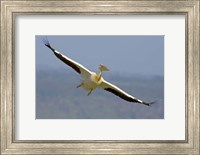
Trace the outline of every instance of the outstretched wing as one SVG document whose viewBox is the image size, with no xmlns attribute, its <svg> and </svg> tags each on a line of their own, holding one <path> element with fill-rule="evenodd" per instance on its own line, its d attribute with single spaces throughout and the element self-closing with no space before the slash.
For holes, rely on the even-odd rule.
<svg viewBox="0 0 200 155">
<path fill-rule="evenodd" d="M 103 79 L 102 82 L 99 87 L 118 96 L 123 99 L 130 102 L 134 102 L 142 104 L 149 106 L 155 102 L 147 103 L 142 101 L 128 94 L 116 86 L 110 83 Z"/>
<path fill-rule="evenodd" d="M 82 76 L 83 78 L 87 78 L 91 76 L 92 72 L 86 68 L 82 65 L 75 61 L 71 59 L 66 56 L 65 56 L 57 51 L 52 47 L 47 39 L 44 39 L 43 41 L 45 46 L 46 46 L 50 49 L 52 50 L 56 57 L 66 64 L 67 65 L 69 66 Z"/>
</svg>

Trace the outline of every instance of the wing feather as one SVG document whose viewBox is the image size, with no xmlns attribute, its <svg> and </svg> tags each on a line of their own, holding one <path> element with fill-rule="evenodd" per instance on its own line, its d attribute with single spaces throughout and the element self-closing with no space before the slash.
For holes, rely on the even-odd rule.
<svg viewBox="0 0 200 155">
<path fill-rule="evenodd" d="M 148 106 L 154 102 L 150 103 L 147 103 L 140 100 L 130 95 L 121 89 L 114 85 L 110 83 L 103 79 L 101 85 L 100 83 L 100 88 L 101 88 L 116 95 L 117 96 L 125 100 L 130 102 L 134 102 L 146 105 Z"/>
<path fill-rule="evenodd" d="M 56 57 L 66 64 L 67 65 L 69 66 L 82 76 L 82 77 L 87 78 L 91 76 L 92 72 L 86 68 L 82 65 L 75 61 L 71 59 L 57 51 L 53 48 L 52 47 L 49 42 L 50 41 L 46 40 L 44 42 L 45 46 L 46 46 L 52 50 Z"/>
</svg>

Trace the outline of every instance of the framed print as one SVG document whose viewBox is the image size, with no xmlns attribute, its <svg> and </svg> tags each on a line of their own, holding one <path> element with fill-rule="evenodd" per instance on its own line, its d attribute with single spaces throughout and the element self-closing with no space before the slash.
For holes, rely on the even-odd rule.
<svg viewBox="0 0 200 155">
<path fill-rule="evenodd" d="M 1 154 L 191 154 L 199 154 L 199 38 L 199 1 L 101 1 L 25 1 L 1 1 Z"/>
</svg>

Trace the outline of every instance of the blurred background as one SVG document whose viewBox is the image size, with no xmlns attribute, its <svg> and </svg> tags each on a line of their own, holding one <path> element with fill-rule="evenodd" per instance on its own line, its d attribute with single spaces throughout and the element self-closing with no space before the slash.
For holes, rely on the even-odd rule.
<svg viewBox="0 0 200 155">
<path fill-rule="evenodd" d="M 117 96 L 109 92 L 97 89 L 89 96 L 87 96 L 87 92 L 81 88 L 77 88 L 75 87 L 81 83 L 81 76 L 54 56 L 51 50 L 44 46 L 42 41 L 46 36 L 37 35 L 35 38 L 36 48 L 36 119 L 164 119 L 164 36 L 114 36 L 99 35 L 95 36 L 47 36 L 51 46 L 61 53 L 80 63 L 91 71 L 98 72 L 98 65 L 102 64 L 109 68 L 110 72 L 103 72 L 104 79 L 117 86 L 131 95 L 147 102 L 155 101 L 157 102 L 150 107 L 125 101 Z"/>
</svg>

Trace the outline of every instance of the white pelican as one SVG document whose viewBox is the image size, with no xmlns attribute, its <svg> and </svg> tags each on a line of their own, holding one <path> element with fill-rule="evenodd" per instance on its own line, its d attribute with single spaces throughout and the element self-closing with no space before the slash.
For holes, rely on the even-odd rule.
<svg viewBox="0 0 200 155">
<path fill-rule="evenodd" d="M 99 65 L 98 70 L 99 68 L 99 72 L 98 74 L 89 70 L 82 65 L 75 61 L 65 56 L 57 51 L 52 47 L 47 39 L 44 39 L 44 45 L 51 49 L 57 58 L 64 62 L 64 63 L 72 68 L 78 73 L 82 76 L 83 80 L 82 80 L 81 84 L 78 85 L 77 88 L 81 87 L 88 91 L 89 91 L 88 96 L 90 95 L 92 91 L 93 91 L 97 88 L 100 88 L 107 91 L 112 93 L 129 102 L 133 102 L 138 103 L 149 106 L 155 102 L 153 102 L 147 103 L 132 96 L 122 90 L 116 86 L 106 81 L 102 76 L 102 72 L 105 71 L 109 71 L 109 69 L 101 64 Z"/>
</svg>

